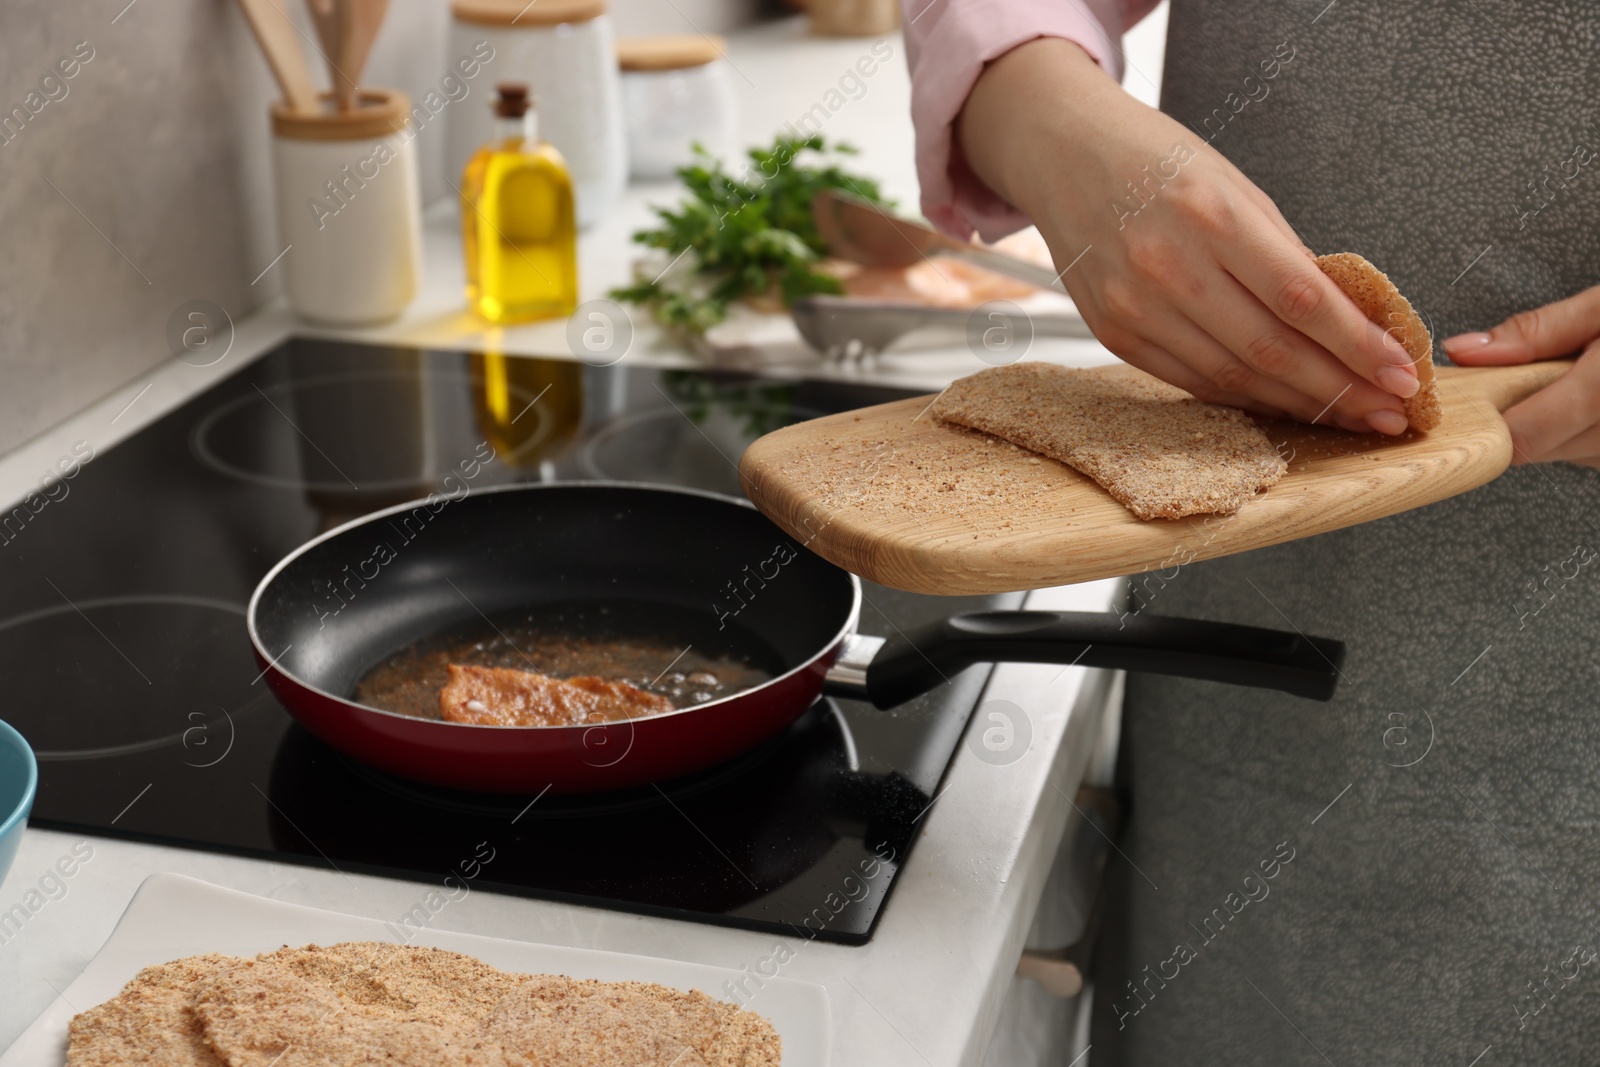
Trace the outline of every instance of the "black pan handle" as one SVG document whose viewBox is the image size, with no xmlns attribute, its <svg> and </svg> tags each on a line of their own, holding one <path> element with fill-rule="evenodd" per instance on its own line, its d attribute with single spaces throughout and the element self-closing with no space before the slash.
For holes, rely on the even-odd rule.
<svg viewBox="0 0 1600 1067">
<path fill-rule="evenodd" d="M 1089 612 L 993 611 L 961 614 L 890 639 L 872 656 L 864 672 L 864 695 L 880 708 L 891 708 L 929 690 L 972 664 L 1000 662 L 1058 663 L 1172 675 L 1282 691 L 1321 701 L 1330 700 L 1336 689 L 1345 652 L 1342 642 L 1277 630 L 1181 618 Z"/>
</svg>

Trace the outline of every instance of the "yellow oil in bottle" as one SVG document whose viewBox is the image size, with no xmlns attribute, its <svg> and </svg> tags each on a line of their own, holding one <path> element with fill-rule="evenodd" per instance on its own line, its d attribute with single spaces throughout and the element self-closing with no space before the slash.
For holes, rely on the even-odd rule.
<svg viewBox="0 0 1600 1067">
<path fill-rule="evenodd" d="M 536 114 L 524 85 L 504 82 L 496 88 L 496 138 L 479 149 L 463 171 L 461 209 L 469 304 L 487 321 L 504 324 L 570 316 L 578 304 L 576 233 L 571 177 L 558 150 L 537 138 Z"/>
</svg>

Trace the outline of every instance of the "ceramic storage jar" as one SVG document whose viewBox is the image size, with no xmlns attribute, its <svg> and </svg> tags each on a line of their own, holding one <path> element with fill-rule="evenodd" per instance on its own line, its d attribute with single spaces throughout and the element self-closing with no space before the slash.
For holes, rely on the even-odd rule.
<svg viewBox="0 0 1600 1067">
<path fill-rule="evenodd" d="M 419 179 L 408 97 L 396 90 L 362 89 L 354 111 L 293 112 L 280 102 L 272 108 L 274 189 L 287 295 L 292 309 L 307 319 L 338 325 L 372 324 L 396 318 L 417 292 L 421 253 Z"/>
<path fill-rule="evenodd" d="M 699 143 L 715 156 L 728 156 L 737 149 L 738 105 L 727 62 L 722 58 L 724 43 L 720 38 L 687 35 L 629 38 L 618 41 L 617 52 L 622 75 L 623 100 L 631 175 L 638 180 L 666 179 L 692 158 L 691 145 Z"/>
</svg>

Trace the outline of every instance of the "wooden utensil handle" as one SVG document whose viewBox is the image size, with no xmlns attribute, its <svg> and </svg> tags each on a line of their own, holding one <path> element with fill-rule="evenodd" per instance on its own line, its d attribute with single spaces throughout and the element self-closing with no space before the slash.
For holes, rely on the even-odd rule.
<svg viewBox="0 0 1600 1067">
<path fill-rule="evenodd" d="M 1442 387 L 1458 389 L 1474 400 L 1487 402 L 1502 412 L 1556 381 L 1575 365 L 1573 360 L 1549 360 L 1511 366 L 1481 367 L 1442 367 L 1437 371 Z"/>
<path fill-rule="evenodd" d="M 1338 641 L 1255 627 L 1167 617 L 1078 612 L 994 611 L 962 614 L 890 639 L 872 660 L 865 677 L 870 698 L 878 708 L 891 708 L 946 681 L 951 674 L 979 662 L 1060 663 L 1173 675 L 1283 691 L 1318 700 L 1330 700 L 1339 680 L 1345 647 Z"/>
<path fill-rule="evenodd" d="M 238 0 L 249 25 L 290 108 L 298 112 L 315 113 L 318 109 L 318 100 L 294 24 L 274 0 Z"/>
</svg>

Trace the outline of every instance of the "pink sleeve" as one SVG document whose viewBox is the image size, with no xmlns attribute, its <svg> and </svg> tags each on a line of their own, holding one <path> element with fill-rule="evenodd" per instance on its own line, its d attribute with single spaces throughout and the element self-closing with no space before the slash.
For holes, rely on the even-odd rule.
<svg viewBox="0 0 1600 1067">
<path fill-rule="evenodd" d="M 1114 78 L 1122 78 L 1121 33 L 1156 6 L 1159 0 L 903 0 L 908 61 L 912 78 L 912 116 L 916 133 L 916 158 L 923 214 L 938 227 L 965 239 L 975 231 L 987 242 L 1029 225 L 1028 219 L 977 179 L 953 142 L 952 125 L 985 64 L 1031 39 L 1047 36 L 1075 41 Z"/>
</svg>

